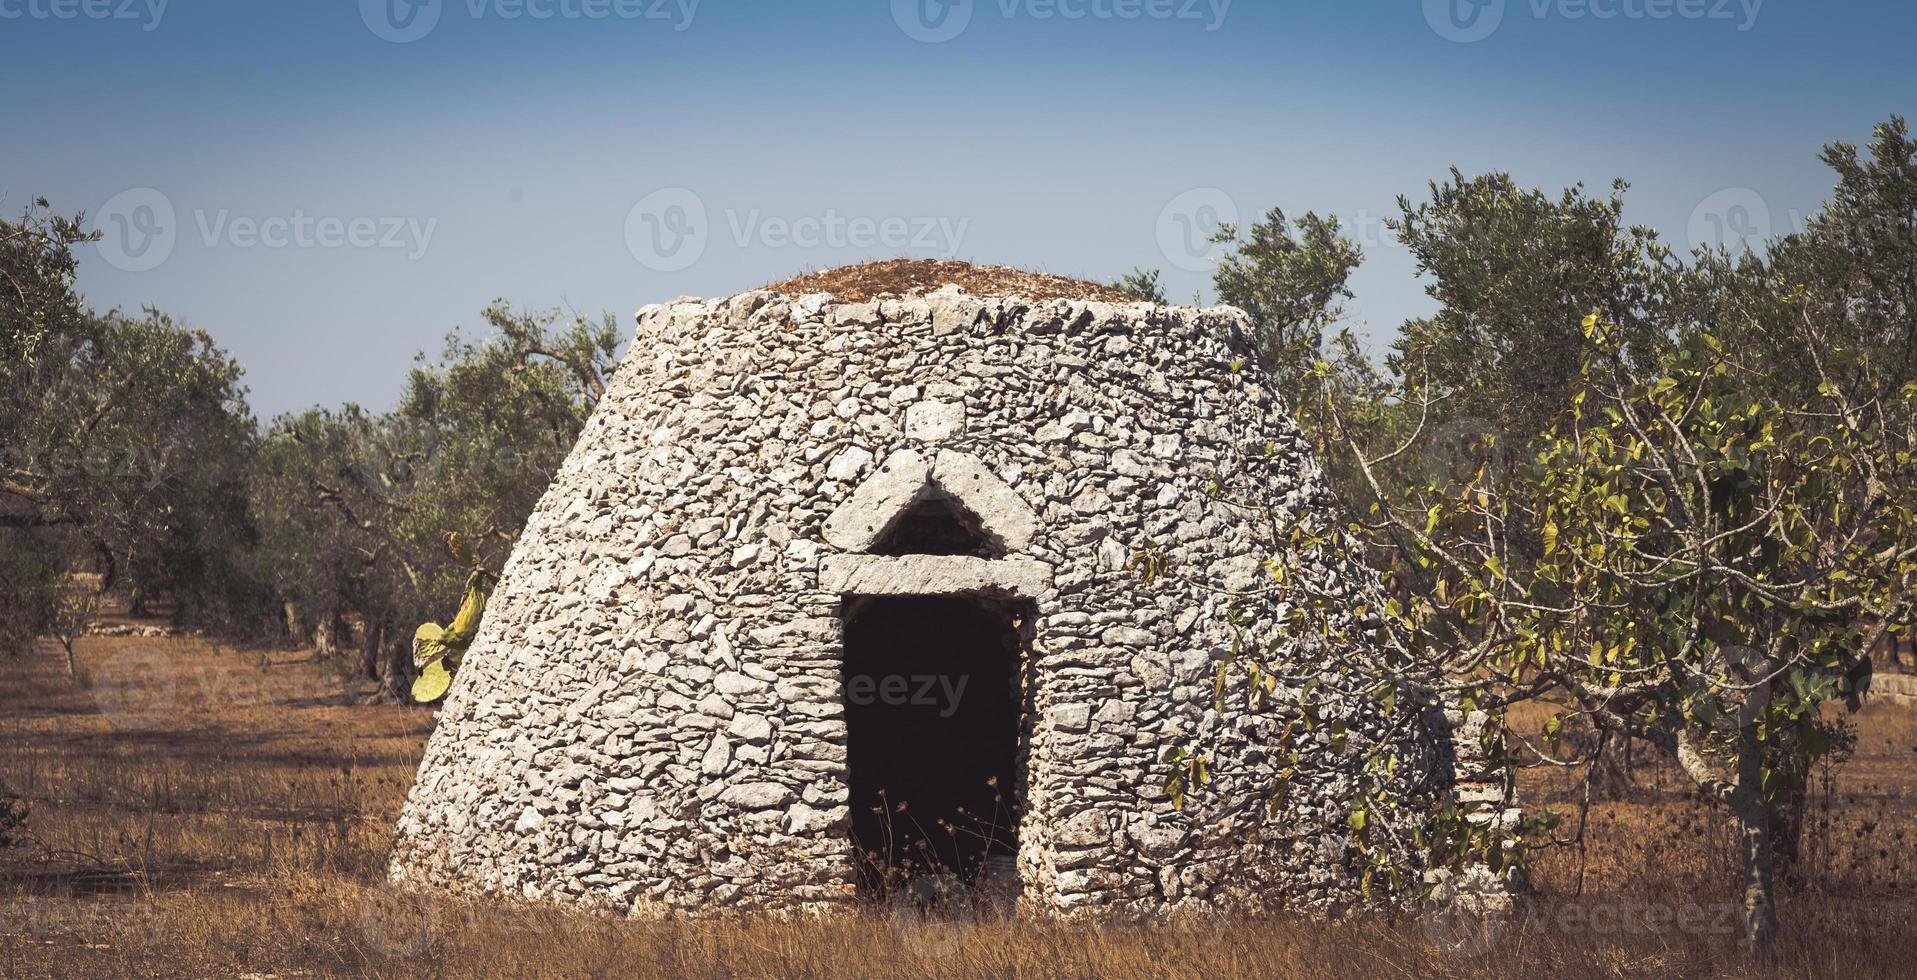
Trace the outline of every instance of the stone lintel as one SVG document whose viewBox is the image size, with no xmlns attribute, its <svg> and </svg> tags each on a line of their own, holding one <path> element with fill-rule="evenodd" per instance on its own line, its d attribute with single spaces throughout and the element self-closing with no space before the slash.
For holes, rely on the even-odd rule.
<svg viewBox="0 0 1917 980">
<path fill-rule="evenodd" d="M 822 591 L 844 595 L 890 596 L 919 595 L 929 596 L 970 595 L 1037 600 L 1053 588 L 1053 569 L 1045 563 L 1028 559 L 1005 559 L 991 560 L 968 556 L 914 555 L 898 556 L 843 555 L 826 557 L 821 561 L 820 584 Z"/>
</svg>

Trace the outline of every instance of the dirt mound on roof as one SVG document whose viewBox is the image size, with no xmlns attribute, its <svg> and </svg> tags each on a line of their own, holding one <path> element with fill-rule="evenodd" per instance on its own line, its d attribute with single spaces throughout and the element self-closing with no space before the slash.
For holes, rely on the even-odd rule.
<svg viewBox="0 0 1917 980">
<path fill-rule="evenodd" d="M 769 285 L 767 289 L 788 295 L 828 292 L 841 302 L 860 303 L 880 297 L 924 295 L 946 284 L 954 284 L 976 296 L 1015 295 L 1038 301 L 1065 299 L 1127 303 L 1139 300 L 1111 286 L 1062 276 L 1027 271 L 1004 266 L 980 265 L 957 261 L 899 259 L 852 265 L 800 275 Z"/>
</svg>

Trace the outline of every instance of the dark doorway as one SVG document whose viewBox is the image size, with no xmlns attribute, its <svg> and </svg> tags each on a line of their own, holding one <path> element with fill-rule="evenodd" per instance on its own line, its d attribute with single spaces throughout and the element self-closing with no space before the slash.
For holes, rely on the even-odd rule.
<svg viewBox="0 0 1917 980">
<path fill-rule="evenodd" d="M 849 597 L 844 610 L 844 669 L 851 813 L 862 888 L 869 893 L 885 891 L 929 875 L 955 875 L 970 884 L 988 863 L 1001 868 L 1014 853 L 1023 787 L 1019 778 L 1022 722 L 1020 667 L 1029 607 L 975 599 L 939 597 Z"/>
</svg>

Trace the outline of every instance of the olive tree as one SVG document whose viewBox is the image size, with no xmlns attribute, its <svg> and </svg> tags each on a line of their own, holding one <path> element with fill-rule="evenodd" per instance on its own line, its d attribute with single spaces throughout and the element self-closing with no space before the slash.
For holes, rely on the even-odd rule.
<svg viewBox="0 0 1917 980">
<path fill-rule="evenodd" d="M 1338 319 L 1343 301 L 1352 297 L 1347 280 L 1363 259 L 1362 249 L 1343 233 L 1339 219 L 1308 212 L 1294 222 L 1275 207 L 1246 229 L 1226 223 L 1212 239 L 1227 248 L 1213 277 L 1219 300 L 1244 310 L 1251 319 L 1259 357 L 1282 383 L 1301 377 L 1319 357 L 1328 327 Z"/>
<path fill-rule="evenodd" d="M 1624 356 L 1652 360 L 1662 348 L 1671 283 L 1677 263 L 1652 229 L 1626 225 L 1622 216 L 1627 184 L 1615 181 L 1606 195 L 1597 197 L 1578 184 L 1555 195 L 1521 185 L 1501 171 L 1468 177 L 1454 168 L 1443 182 L 1431 182 L 1427 200 L 1398 199 L 1400 214 L 1387 225 L 1411 254 L 1438 312 L 1403 324 L 1388 360 L 1400 378 L 1447 396 L 1430 410 L 1430 421 L 1471 420 L 1471 430 L 1523 441 L 1544 430 L 1565 407 L 1579 368 L 1582 342 L 1577 326 L 1583 315 L 1597 310 L 1616 333 Z"/>
<path fill-rule="evenodd" d="M 502 303 L 485 311 L 489 332 L 476 338 L 453 334 L 439 360 L 416 365 L 394 411 L 376 415 L 350 405 L 340 411 L 314 410 L 277 420 L 263 440 L 251 484 L 254 506 L 264 528 L 263 570 L 302 627 L 328 639 L 342 635 L 350 618 L 360 623 L 358 673 L 378 681 L 384 697 L 404 699 L 415 678 L 413 643 L 418 625 L 439 610 L 448 596 L 466 593 L 472 562 L 452 559 L 444 543 L 453 531 L 491 565 L 503 559 L 608 384 L 619 345 L 613 321 L 516 312 Z"/>
<path fill-rule="evenodd" d="M 178 602 L 183 616 L 199 619 L 248 616 L 247 603 L 258 596 L 240 572 L 250 540 L 243 476 L 254 436 L 238 365 L 204 333 L 184 327 L 154 309 L 137 316 L 88 310 L 73 290 L 74 246 L 90 240 L 77 219 L 58 216 L 39 200 L 17 222 L 0 222 L 0 472 L 0 533 L 10 557 L 0 562 L 15 639 L 46 627 L 68 576 L 91 565 L 102 574 L 105 587 L 129 594 L 137 607 L 147 596 L 162 594 Z"/>
</svg>

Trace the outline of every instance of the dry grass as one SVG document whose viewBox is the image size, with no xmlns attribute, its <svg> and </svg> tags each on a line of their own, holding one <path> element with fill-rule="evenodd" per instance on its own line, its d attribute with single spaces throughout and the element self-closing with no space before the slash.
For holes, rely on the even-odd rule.
<svg viewBox="0 0 1917 980">
<path fill-rule="evenodd" d="M 1499 930 L 1450 933 L 1439 924 L 1377 921 L 1330 925 L 1290 920 L 1063 926 L 1009 922 L 939 924 L 876 912 L 837 921 L 632 924 L 546 910 L 419 900 L 379 886 L 390 827 L 431 721 L 422 711 L 353 705 L 337 680 L 298 654 L 219 651 L 200 641 L 90 638 L 79 647 L 91 687 L 69 686 L 50 647 L 33 659 L 0 662 L 0 782 L 32 800 L 34 846 L 0 861 L 0 976 L 876 976 L 881 975 L 1153 977 L 1172 976 L 1753 976 L 1735 956 L 1730 834 L 1719 817 L 1653 772 L 1629 800 L 1595 808 L 1579 897 L 1575 853 L 1547 854 L 1536 871 L 1541 897 L 1529 918 Z M 1858 760 L 1841 774 L 1808 876 L 1785 907 L 1787 959 L 1774 976 L 1906 976 L 1917 896 L 1910 881 L 1917 758 L 1917 708 L 1876 705 L 1861 715 Z M 1530 787 L 1537 797 L 1563 789 L 1543 781 Z"/>
<path fill-rule="evenodd" d="M 1036 301 L 1062 299 L 1130 303 L 1138 300 L 1113 287 L 1089 281 L 995 265 L 981 265 L 958 261 L 897 259 L 845 266 L 796 276 L 765 287 L 790 296 L 829 291 L 840 302 L 860 303 L 884 296 L 916 296 L 931 292 L 947 284 L 955 284 L 976 296 L 1017 295 Z"/>
</svg>

